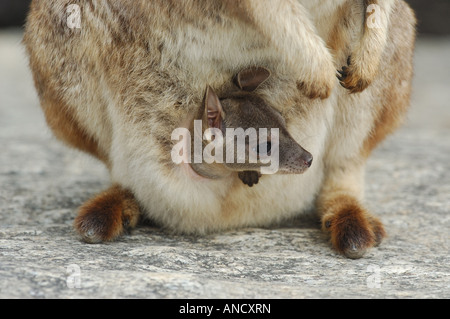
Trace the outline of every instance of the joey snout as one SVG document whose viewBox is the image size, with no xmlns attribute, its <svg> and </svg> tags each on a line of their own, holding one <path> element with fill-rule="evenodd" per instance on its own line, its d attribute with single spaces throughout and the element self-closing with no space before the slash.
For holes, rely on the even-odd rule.
<svg viewBox="0 0 450 319">
<path fill-rule="evenodd" d="M 292 145 L 280 149 L 280 154 L 279 173 L 284 174 L 301 174 L 305 172 L 309 168 L 310 168 L 313 162 L 313 155 L 298 144 L 290 143 Z"/>
</svg>

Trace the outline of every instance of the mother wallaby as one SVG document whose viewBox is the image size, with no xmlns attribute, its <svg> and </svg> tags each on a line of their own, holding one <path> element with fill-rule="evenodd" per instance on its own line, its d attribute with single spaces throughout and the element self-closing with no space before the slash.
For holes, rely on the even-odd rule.
<svg viewBox="0 0 450 319">
<path fill-rule="evenodd" d="M 132 0 L 34 0 L 31 6 L 24 39 L 39 96 L 48 124 L 59 139 L 102 160 L 111 172 L 112 186 L 83 205 L 75 222 L 76 230 L 89 242 L 110 241 L 135 226 L 141 214 L 168 229 L 185 233 L 202 233 L 246 226 L 264 226 L 289 218 L 316 206 L 325 231 L 330 232 L 333 247 L 349 257 L 360 257 L 369 248 L 379 243 L 385 234 L 381 223 L 362 207 L 364 164 L 372 149 L 398 125 L 409 102 L 415 22 L 412 10 L 401 0 L 389 0 L 389 6 L 379 6 L 383 19 L 378 32 L 372 33 L 366 26 L 373 11 L 366 9 L 378 1 L 325 1 L 271 0 Z M 267 123 L 280 126 L 290 144 L 296 146 L 302 174 L 263 175 L 256 186 L 249 187 L 240 180 L 253 184 L 253 175 L 243 177 L 239 170 L 223 174 L 203 176 L 193 166 L 175 164 L 171 157 L 174 144 L 171 133 L 178 128 L 190 128 L 199 109 L 209 105 L 216 111 L 205 112 L 206 122 L 212 118 L 230 119 L 227 104 L 236 106 L 250 118 L 243 125 L 252 127 L 251 109 L 271 109 L 262 114 L 257 126 Z M 363 61 L 371 61 L 367 55 L 375 48 L 377 65 L 368 65 L 370 72 L 365 72 Z M 358 44 L 370 43 L 371 34 L 376 39 L 386 36 L 371 47 Z M 343 87 L 337 85 L 336 72 L 339 68 Z M 306 154 L 314 155 L 314 164 L 305 172 L 312 160 Z M 249 87 L 245 94 L 235 92 Z"/>
</svg>

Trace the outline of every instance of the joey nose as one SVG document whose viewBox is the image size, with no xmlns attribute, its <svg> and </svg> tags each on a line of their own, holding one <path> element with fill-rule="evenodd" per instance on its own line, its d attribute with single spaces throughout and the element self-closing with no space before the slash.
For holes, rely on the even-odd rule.
<svg viewBox="0 0 450 319">
<path fill-rule="evenodd" d="M 313 161 L 313 157 L 311 153 L 306 152 L 305 153 L 302 157 L 303 163 L 307 168 L 311 167 Z"/>
<path fill-rule="evenodd" d="M 285 153 L 281 152 L 280 171 L 284 173 L 291 174 L 302 174 L 311 167 L 313 160 L 313 155 L 307 151 L 302 147 L 296 143 L 295 144 L 291 144 L 289 148 Z"/>
<path fill-rule="evenodd" d="M 301 165 L 305 168 L 310 168 L 312 164 L 313 160 L 313 158 L 312 154 L 305 150 L 303 150 L 302 154 L 300 157 L 300 161 Z"/>
</svg>

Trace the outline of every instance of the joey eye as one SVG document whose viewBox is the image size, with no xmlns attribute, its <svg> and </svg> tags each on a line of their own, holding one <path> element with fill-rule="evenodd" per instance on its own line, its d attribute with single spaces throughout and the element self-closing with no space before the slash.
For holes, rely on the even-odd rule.
<svg viewBox="0 0 450 319">
<path fill-rule="evenodd" d="M 263 143 L 259 144 L 256 148 L 253 148 L 253 150 L 256 154 L 264 156 L 269 156 L 271 152 L 271 146 L 272 148 L 271 142 L 266 142 L 268 143 Z"/>
</svg>

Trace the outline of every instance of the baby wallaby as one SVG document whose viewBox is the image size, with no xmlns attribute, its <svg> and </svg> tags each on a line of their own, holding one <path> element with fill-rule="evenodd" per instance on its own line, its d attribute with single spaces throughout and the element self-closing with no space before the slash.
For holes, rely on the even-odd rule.
<svg viewBox="0 0 450 319">
<path fill-rule="evenodd" d="M 207 178 L 221 178 L 229 176 L 233 172 L 238 174 L 239 178 L 250 187 L 258 183 L 261 174 L 272 174 L 276 173 L 293 174 L 298 174 L 302 173 L 311 166 L 313 158 L 311 154 L 302 148 L 292 137 L 287 130 L 285 121 L 281 114 L 271 107 L 254 91 L 270 77 L 270 71 L 261 67 L 253 67 L 240 71 L 234 79 L 235 86 L 224 95 L 221 99 L 210 86 L 207 87 L 203 104 L 200 107 L 195 121 L 190 130 L 192 143 L 191 148 L 201 154 L 191 154 L 190 159 L 191 166 L 196 173 Z"/>
</svg>

